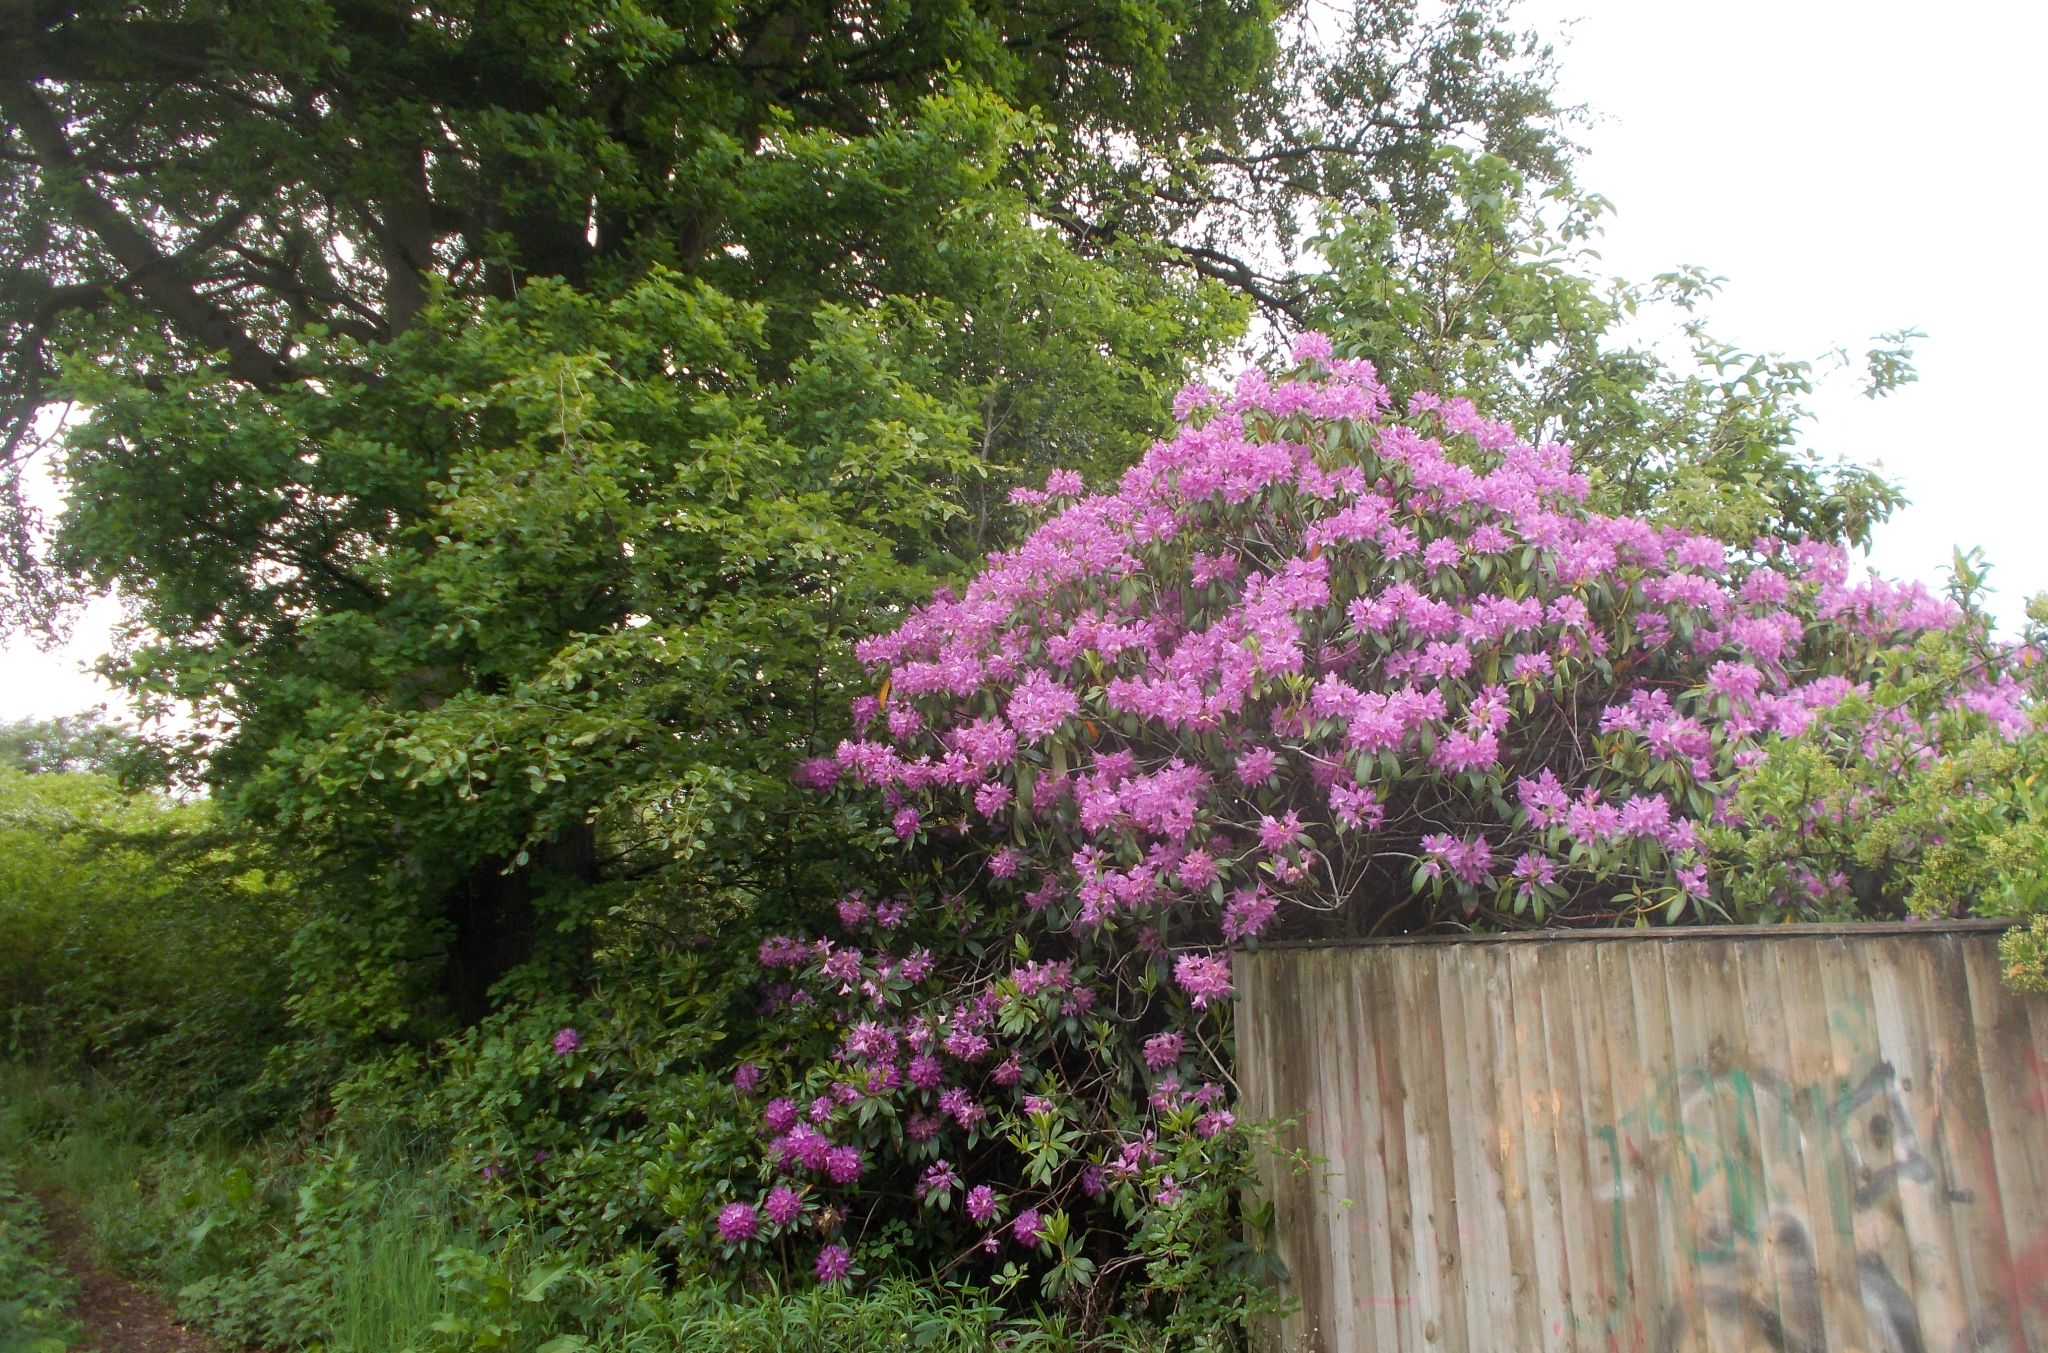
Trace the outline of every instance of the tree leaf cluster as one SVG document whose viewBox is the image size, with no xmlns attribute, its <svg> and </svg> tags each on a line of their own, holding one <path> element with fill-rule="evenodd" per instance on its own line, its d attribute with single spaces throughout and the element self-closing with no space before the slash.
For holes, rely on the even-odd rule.
<svg viewBox="0 0 2048 1353">
<path fill-rule="evenodd" d="M 134 609 L 106 668 L 148 712 L 191 711 L 159 745 L 240 824 L 282 834 L 320 895 L 296 941 L 297 1010 L 344 1041 L 421 1038 L 490 1009 L 492 987 L 528 961 L 579 983 L 610 944 L 725 930 L 736 915 L 823 895 L 850 855 L 844 828 L 799 803 L 788 782 L 797 757 L 837 739 L 851 643 L 1013 536 L 1005 490 L 1060 464 L 1111 477 L 1163 426 L 1173 391 L 1235 341 L 1251 309 L 1299 299 L 1259 280 L 1286 260 L 1312 196 L 1380 205 L 1422 230 L 1443 205 L 1439 148 L 1468 143 L 1547 179 L 1565 162 L 1543 54 L 1508 33 L 1501 4 L 1367 4 L 1334 42 L 1316 15 L 1260 0 L 836 5 L 766 0 L 704 8 L 653 0 L 179 1 L 142 10 L 105 0 L 35 0 L 0 17 L 0 319 L 7 460 L 18 468 L 60 403 L 73 410 L 57 452 L 67 512 L 47 543 L 17 499 L 10 606 L 31 616 L 75 589 L 119 589 Z"/>
</svg>

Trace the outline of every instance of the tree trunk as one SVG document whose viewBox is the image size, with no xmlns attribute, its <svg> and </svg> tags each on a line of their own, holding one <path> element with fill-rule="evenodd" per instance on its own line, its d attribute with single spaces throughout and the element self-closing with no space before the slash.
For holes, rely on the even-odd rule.
<svg viewBox="0 0 2048 1353">
<path fill-rule="evenodd" d="M 530 849 L 524 866 L 497 857 L 479 862 L 449 891 L 444 904 L 453 930 L 442 987 L 451 1014 L 466 1028 L 492 1013 L 491 989 L 510 972 L 533 958 L 541 925 L 536 900 L 552 886 L 565 882 L 587 885 L 598 881 L 595 828 L 581 823 Z"/>
</svg>

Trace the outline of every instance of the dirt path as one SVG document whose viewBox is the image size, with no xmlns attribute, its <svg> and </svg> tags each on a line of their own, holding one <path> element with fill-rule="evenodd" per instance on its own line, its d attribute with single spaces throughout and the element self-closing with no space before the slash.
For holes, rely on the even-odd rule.
<svg viewBox="0 0 2048 1353">
<path fill-rule="evenodd" d="M 78 1299 L 70 1315 L 84 1327 L 80 1349 L 106 1353 L 234 1353 L 228 1347 L 178 1321 L 168 1299 L 104 1269 L 94 1255 L 90 1241 L 77 1217 L 54 1196 L 37 1190 L 35 1197 L 43 1212 L 49 1251 L 78 1284 Z"/>
</svg>

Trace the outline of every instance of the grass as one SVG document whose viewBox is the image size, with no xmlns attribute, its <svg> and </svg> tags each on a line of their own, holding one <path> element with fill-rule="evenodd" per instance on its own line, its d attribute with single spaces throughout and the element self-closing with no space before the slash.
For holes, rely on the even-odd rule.
<svg viewBox="0 0 2048 1353">
<path fill-rule="evenodd" d="M 173 1139 L 165 1124 L 114 1082 L 93 1076 L 55 1077 L 21 1065 L 0 1063 L 0 1166 L 10 1161 L 34 1186 L 60 1195 L 77 1212 L 103 1262 L 124 1276 L 179 1294 L 182 1312 L 225 1336 L 292 1347 L 318 1343 L 332 1352 L 389 1353 L 421 1345 L 444 1310 L 446 1287 L 436 1259 L 450 1247 L 481 1241 L 458 1223 L 458 1203 L 425 1172 L 409 1167 L 396 1143 L 373 1143 L 342 1160 L 297 1156 L 276 1145 Z"/>
<path fill-rule="evenodd" d="M 0 1171 L 10 1160 L 26 1182 L 61 1195 L 79 1214 L 103 1262 L 113 1271 L 177 1295 L 182 1315 L 228 1340 L 280 1350 L 319 1348 L 325 1353 L 665 1353 L 678 1348 L 753 1353 L 900 1353 L 904 1350 L 991 1349 L 1013 1353 L 1144 1352 L 1164 1345 L 1143 1329 L 1085 1342 L 1056 1314 L 1015 1320 L 980 1289 L 939 1287 L 875 1275 L 851 1289 L 796 1285 L 741 1291 L 707 1281 L 677 1281 L 642 1251 L 596 1259 L 549 1240 L 544 1217 L 496 1228 L 485 1225 L 443 1170 L 433 1144 L 377 1133 L 311 1146 L 201 1138 L 182 1133 L 114 1082 L 90 1076 L 66 1078 L 0 1062 Z M 18 1287 L 48 1307 L 48 1286 L 27 1288 L 7 1275 L 31 1270 L 14 1257 L 35 1245 L 34 1232 L 13 1221 L 0 1173 L 0 1332 Z M 65 1331 L 58 1325 L 42 1344 L 0 1341 L 0 1353 L 61 1353 Z"/>
<path fill-rule="evenodd" d="M 443 1311 L 444 1291 L 436 1256 L 467 1238 L 453 1222 L 452 1211 L 415 1191 L 408 1193 L 387 1182 L 384 1187 L 390 1203 L 331 1250 L 328 1344 L 335 1349 L 399 1349 L 418 1337 Z"/>
</svg>

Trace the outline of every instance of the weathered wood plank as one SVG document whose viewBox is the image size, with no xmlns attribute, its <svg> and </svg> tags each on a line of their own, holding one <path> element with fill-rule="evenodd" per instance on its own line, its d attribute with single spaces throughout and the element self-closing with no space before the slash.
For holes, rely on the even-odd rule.
<svg viewBox="0 0 2048 1353">
<path fill-rule="evenodd" d="M 1918 1079 L 1928 1097 L 1927 1117 L 1921 1124 L 1923 1148 L 1933 1165 L 1934 1183 L 1948 1207 L 1955 1258 L 1969 1315 L 1968 1338 L 1953 1345 L 1968 1348 L 2023 1348 L 2025 1335 L 2015 1313 L 2006 1312 L 2001 1303 L 1983 1304 L 1978 1294 L 1997 1291 L 2008 1249 L 2001 1206 L 1984 1181 L 1994 1178 L 1989 1159 L 1990 1126 L 1983 1085 L 1985 1070 L 1977 1055 L 1975 1019 L 1970 1002 L 1965 945 L 1953 941 L 1912 947 L 1925 955 L 1912 1001 L 1925 1021 L 1922 1068 Z"/>
<path fill-rule="evenodd" d="M 1544 962 L 1542 950 L 1522 947 L 1494 954 L 1493 962 L 1504 971 L 1509 1003 L 1496 1017 L 1506 1022 L 1515 1052 L 1503 1075 L 1512 1077 L 1514 1105 L 1505 1127 L 1518 1151 L 1519 1225 L 1513 1238 L 1516 1267 L 1534 1276 L 1529 1301 L 1536 1326 L 1537 1346 L 1547 1353 L 1567 1353 L 1571 1348 L 1569 1250 L 1571 1238 L 1564 1222 L 1556 1137 L 1562 1099 L 1549 1065 L 1549 1004 L 1562 976 L 1556 964 Z"/>
<path fill-rule="evenodd" d="M 1452 1347 L 1499 1336 L 1494 1309 L 1512 1275 L 1488 1271 L 1483 1259 L 1484 1198 L 1492 1191 L 1488 1181 L 1490 1106 L 1475 1104 L 1475 1082 L 1493 1073 L 1486 1055 L 1473 1056 L 1474 1021 L 1469 1018 L 1478 998 L 1470 980 L 1474 966 L 1451 950 L 1439 949 L 1431 954 L 1441 1023 L 1446 1107 L 1440 1130 L 1447 1142 L 1446 1163 L 1450 1175 L 1449 1214 L 1449 1244 L 1445 1277 L 1447 1288 L 1445 1342 Z"/>
<path fill-rule="evenodd" d="M 1571 951 L 1571 1000 L 1565 1009 L 1565 1048 L 1558 1054 L 1577 1081 L 1577 1115 L 1568 1133 L 1576 1147 L 1573 1155 L 1584 1189 L 1566 1203 L 1586 1217 L 1590 1240 L 1573 1312 L 1580 1349 L 1621 1349 L 1634 1341 L 1634 1318 L 1622 1156 L 1614 1141 L 1614 1067 L 1609 1063 L 1614 1041 L 1607 1028 L 1611 1002 L 1592 998 L 1606 980 L 1602 950 L 1587 946 Z"/>
<path fill-rule="evenodd" d="M 1475 1028 L 1484 1030 L 1487 1053 L 1476 1098 L 1484 1107 L 1480 1121 L 1488 1126 L 1487 1158 L 1492 1166 L 1483 1203 L 1483 1252 L 1486 1272 L 1510 1274 L 1508 1282 L 1487 1284 L 1497 1297 L 1493 1305 L 1496 1335 L 1532 1353 L 1545 1345 L 1537 1289 L 1538 1271 L 1529 1213 L 1528 1106 L 1521 1098 L 1516 1073 L 1520 1042 L 1527 1037 L 1526 1023 L 1515 1003 L 1507 950 L 1497 950 L 1479 968 L 1478 1006 L 1466 1016 Z"/>
<path fill-rule="evenodd" d="M 2048 1349 L 2048 1144 L 2043 1144 L 2042 1127 L 2048 1120 L 2048 1085 L 2043 1085 L 2042 1060 L 2048 1048 L 2038 1037 L 2027 1006 L 2038 1008 L 2041 997 L 2016 1002 L 2004 989 L 1995 951 L 1987 948 L 1968 953 L 1966 967 L 1990 1127 L 1987 1142 L 1991 1178 L 2008 1243 L 1996 1296 L 2016 1316 L 2029 1349 Z"/>
<path fill-rule="evenodd" d="M 1355 1279 L 1346 1301 L 1336 1302 L 1340 1318 L 1347 1310 L 1369 1348 L 1388 1347 L 1398 1335 L 1388 1300 L 1392 1284 L 1386 1177 L 1383 1110 L 1378 1069 L 1383 1045 L 1402 1036 L 1390 1018 L 1375 1018 L 1384 986 L 1385 955 L 1379 954 L 1352 965 L 1351 979 L 1338 989 L 1329 1005 L 1353 1038 L 1350 1055 L 1337 1058 L 1350 1068 L 1338 1096 L 1350 1106 L 1354 1126 L 1342 1134 L 1346 1179 L 1352 1205 L 1346 1213 L 1346 1233 L 1354 1255 L 1362 1252 L 1367 1262 L 1352 1265 Z"/>
<path fill-rule="evenodd" d="M 1639 1205 L 1653 1218 L 1654 1249 L 1645 1257 L 1655 1261 L 1660 1277 L 1655 1293 L 1639 1291 L 1638 1300 L 1662 1347 L 1670 1347 L 1673 1331 L 1703 1329 L 1706 1316 L 1691 1254 L 1689 1188 L 1692 1166 L 1683 1131 L 1680 1059 L 1665 976 L 1666 945 L 1652 945 L 1616 954 L 1616 963 L 1628 976 L 1641 1043 L 1640 1062 L 1644 1075 L 1641 1097 L 1629 1102 L 1638 1106 L 1629 1114 L 1643 1163 L 1644 1202 Z"/>
<path fill-rule="evenodd" d="M 1599 1213 L 1585 1170 L 1583 1088 L 1585 1082 L 1573 1040 L 1574 995 L 1587 981 L 1586 950 L 1568 950 L 1546 965 L 1533 949 L 1526 960 L 1517 960 L 1518 987 L 1537 984 L 1543 974 L 1549 974 L 1538 1014 L 1542 1020 L 1542 1043 L 1530 1070 L 1548 1109 L 1548 1176 L 1544 1181 L 1544 1198 L 1554 1222 L 1561 1280 L 1561 1329 L 1555 1346 L 1569 1353 L 1600 1346 L 1588 1336 L 1587 1313 L 1597 1317 L 1605 1254 L 1599 1234 Z"/>
<path fill-rule="evenodd" d="M 1293 1145 L 1324 1160 L 1320 1173 L 1263 1172 L 1302 1311 L 1279 1330 L 1284 1348 L 1342 1353 L 1441 1353 L 1509 1348 L 1575 1353 L 1705 1353 L 1716 1349 L 2048 1349 L 2048 999 L 2015 995 L 1999 983 L 1995 928 L 1921 926 L 1636 941 L 1386 944 L 1261 951 L 1241 965 L 1239 1046 L 1246 1115 L 1301 1117 Z"/>
<path fill-rule="evenodd" d="M 1619 1230 L 1620 1323 L 1614 1347 L 1635 1353 L 1657 1346 L 1658 1313 L 1652 1304 L 1665 1289 L 1663 1267 L 1665 1251 L 1652 1225 L 1641 1224 L 1656 1206 L 1657 1185 L 1652 1146 L 1637 1108 L 1648 1103 L 1655 1080 L 1648 1072 L 1641 1022 L 1637 1015 L 1628 956 L 1623 950 L 1603 947 L 1591 950 L 1594 976 L 1583 998 L 1589 1026 L 1584 1051 L 1600 1059 L 1605 1073 L 1594 1090 L 1589 1126 L 1603 1155 L 1602 1176 L 1614 1226 Z"/>
<path fill-rule="evenodd" d="M 1413 1301 L 1404 1311 L 1404 1348 L 1446 1347 L 1445 1333 L 1453 1316 L 1450 1294 L 1456 1282 L 1455 1221 L 1448 1203 L 1451 1190 L 1449 1152 L 1440 1127 L 1447 1112 L 1443 1056 L 1424 1054 L 1431 1031 L 1440 1029 L 1434 963 L 1407 963 L 1393 969 L 1401 974 L 1396 999 L 1406 1037 L 1400 1045 L 1405 1094 L 1402 1128 L 1409 1169 L 1409 1213 L 1413 1259 L 1410 1268 Z"/>
<path fill-rule="evenodd" d="M 1735 965 L 1741 1018 L 1751 1034 L 1774 1030 L 1785 1031 L 1788 1043 L 1781 1058 L 1761 1057 L 1746 1048 L 1738 1085 L 1748 1143 L 1754 1154 L 1755 1216 L 1749 1251 L 1757 1272 L 1758 1302 L 1788 1347 L 1828 1348 L 1810 1228 L 1800 1209 L 1808 1192 L 1807 1146 L 1792 1097 L 1792 1067 L 1799 1056 L 1783 994 L 1787 984 L 1779 963 L 1788 950 L 1744 946 Z M 1821 1067 L 1810 1064 L 1803 1078 L 1819 1075 Z"/>
<path fill-rule="evenodd" d="M 1859 1184 L 1864 1211 L 1881 1213 L 1885 1223 L 1898 1229 L 1912 1274 L 1903 1289 L 1909 1294 L 1915 1332 L 1925 1348 L 1969 1347 L 1964 1335 L 1970 1320 L 1957 1250 L 1956 1220 L 1930 1150 L 1939 1106 L 1931 1091 L 1938 1033 L 1921 998 L 1920 972 L 1934 955 L 1935 945 L 1880 938 L 1862 943 L 1879 1056 L 1894 1072 L 1891 1114 L 1866 1113 L 1860 1139 L 1871 1147 L 1879 1176 Z"/>
</svg>

